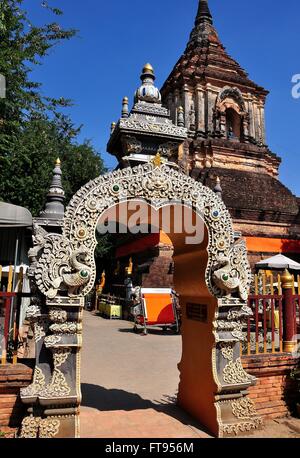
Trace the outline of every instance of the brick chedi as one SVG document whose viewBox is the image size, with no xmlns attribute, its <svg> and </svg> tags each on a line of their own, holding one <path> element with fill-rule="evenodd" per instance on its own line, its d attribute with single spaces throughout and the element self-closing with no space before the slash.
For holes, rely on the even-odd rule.
<svg viewBox="0 0 300 458">
<path fill-rule="evenodd" d="M 223 198 L 233 217 L 236 230 L 241 232 L 247 238 L 250 260 L 252 265 L 263 256 L 272 253 L 284 252 L 293 255 L 300 253 L 300 244 L 297 236 L 300 232 L 299 201 L 278 179 L 281 159 L 270 151 L 266 143 L 265 114 L 265 104 L 268 91 L 251 81 L 246 73 L 235 60 L 230 57 L 220 40 L 214 24 L 207 0 L 200 0 L 194 27 L 185 51 L 166 80 L 161 91 L 163 104 L 170 110 L 172 120 L 176 124 L 183 106 L 184 112 L 185 126 L 188 130 L 188 138 L 184 144 L 184 152 L 178 160 L 181 167 L 190 175 L 213 189 L 219 176 L 223 193 Z"/>
</svg>

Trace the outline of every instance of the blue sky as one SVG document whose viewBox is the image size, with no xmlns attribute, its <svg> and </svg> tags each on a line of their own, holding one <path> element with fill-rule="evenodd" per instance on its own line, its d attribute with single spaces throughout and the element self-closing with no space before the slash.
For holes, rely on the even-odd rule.
<svg viewBox="0 0 300 458">
<path fill-rule="evenodd" d="M 136 0 L 49 0 L 50 5 L 64 9 L 64 16 L 58 20 L 65 26 L 78 29 L 80 34 L 76 38 L 53 49 L 41 67 L 34 71 L 34 79 L 43 83 L 43 90 L 46 95 L 71 98 L 75 105 L 67 110 L 76 124 L 83 124 L 81 139 L 87 138 L 91 140 L 104 159 L 107 166 L 111 168 L 115 165 L 114 159 L 105 152 L 112 121 L 117 121 L 120 116 L 122 98 L 127 95 L 132 102 L 134 91 L 138 86 L 142 66 L 149 61 L 155 67 L 158 88 L 162 85 L 185 48 L 195 17 L 198 0 L 154 0 L 147 2 Z M 280 176 L 282 180 L 295 194 L 300 196 L 300 150 L 299 145 L 300 99 L 292 99 L 292 76 L 300 73 L 299 45 L 300 33 L 300 0 L 290 0 L 284 3 L 272 0 L 209 0 L 216 27 L 223 43 L 229 52 L 249 74 L 250 78 L 270 91 L 266 108 L 267 138 L 270 149 L 283 158 Z M 49 21 L 50 14 L 41 6 L 42 0 L 24 0 L 24 6 L 29 12 L 32 21 L 40 24 Z"/>
</svg>

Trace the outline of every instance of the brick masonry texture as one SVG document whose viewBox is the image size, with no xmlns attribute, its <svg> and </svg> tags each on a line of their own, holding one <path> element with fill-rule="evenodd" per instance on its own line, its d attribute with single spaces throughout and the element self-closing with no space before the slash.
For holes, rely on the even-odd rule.
<svg viewBox="0 0 300 458">
<path fill-rule="evenodd" d="M 300 396 L 298 391 L 296 382 L 291 377 L 291 371 L 299 366 L 300 360 L 296 359 L 289 355 L 281 354 L 283 355 L 272 355 L 250 356 L 243 357 L 243 365 L 246 371 L 257 378 L 257 384 L 249 389 L 249 396 L 255 402 L 258 414 L 265 419 L 271 419 L 282 418 L 296 413 L 296 403 L 299 402 Z"/>
<path fill-rule="evenodd" d="M 33 371 L 31 367 L 23 364 L 11 365 L 0 365 L 0 431 L 9 437 L 13 437 L 16 430 L 20 425 L 23 417 L 26 411 L 20 399 L 20 389 L 27 386 L 31 383 Z"/>
</svg>

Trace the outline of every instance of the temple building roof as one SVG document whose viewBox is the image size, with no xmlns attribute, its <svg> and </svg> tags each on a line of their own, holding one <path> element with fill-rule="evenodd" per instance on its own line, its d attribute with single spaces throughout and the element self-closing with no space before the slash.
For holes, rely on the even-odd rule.
<svg viewBox="0 0 300 458">
<path fill-rule="evenodd" d="M 207 79 L 218 80 L 239 86 L 247 87 L 251 91 L 256 92 L 265 97 L 269 92 L 249 79 L 247 72 L 229 55 L 219 38 L 217 31 L 214 26 L 212 15 L 209 8 L 207 0 L 200 0 L 194 27 L 191 33 L 190 38 L 185 51 L 175 66 L 162 88 L 162 96 L 164 97 L 168 91 L 168 87 L 176 88 L 184 83 L 189 84 L 193 84 Z"/>
<path fill-rule="evenodd" d="M 184 127 L 183 118 L 181 123 L 180 116 L 176 125 L 171 119 L 169 110 L 162 105 L 160 90 L 155 85 L 155 76 L 153 67 L 148 63 L 143 68 L 141 77 L 142 85 L 136 90 L 134 98 L 134 104 L 130 112 L 129 109 L 129 102 L 127 96 L 123 100 L 122 116 L 118 123 L 113 123 L 111 134 L 107 147 L 107 151 L 111 154 L 116 156 L 119 162 L 119 167 L 124 167 L 138 165 L 139 163 L 148 162 L 154 159 L 157 153 L 159 153 L 163 162 L 170 162 L 173 166 L 176 163 L 170 159 L 178 155 L 178 148 L 187 137 L 187 129 Z"/>
</svg>

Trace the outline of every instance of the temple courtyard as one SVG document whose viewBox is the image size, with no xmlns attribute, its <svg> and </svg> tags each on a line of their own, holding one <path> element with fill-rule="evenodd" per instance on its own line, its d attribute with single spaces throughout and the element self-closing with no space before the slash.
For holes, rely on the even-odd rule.
<svg viewBox="0 0 300 458">
<path fill-rule="evenodd" d="M 147 337 L 132 332 L 133 326 L 131 322 L 107 320 L 85 311 L 83 320 L 84 326 L 82 361 L 82 385 L 83 401 L 81 409 L 81 438 L 211 438 L 210 434 L 198 423 L 176 406 L 176 396 L 179 379 L 177 365 L 181 357 L 181 337 L 171 333 L 164 333 L 158 329 L 150 331 Z M 250 437 L 263 438 L 300 438 L 300 419 L 286 418 L 265 423 L 265 430 L 257 432 Z"/>
</svg>

